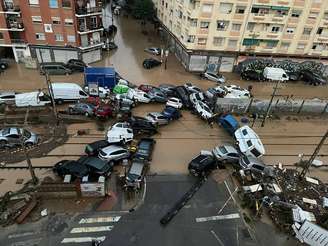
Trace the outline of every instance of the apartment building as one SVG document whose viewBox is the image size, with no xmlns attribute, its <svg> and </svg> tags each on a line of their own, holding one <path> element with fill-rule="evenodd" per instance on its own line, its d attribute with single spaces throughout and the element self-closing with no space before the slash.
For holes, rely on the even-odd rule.
<svg viewBox="0 0 328 246">
<path fill-rule="evenodd" d="M 39 62 L 59 61 L 64 62 L 71 58 L 79 58 L 84 60 L 89 63 L 101 59 L 101 39 L 103 30 L 102 21 L 102 2 L 99 0 L 0 0 L 0 50 L 6 49 L 7 54 L 11 52 L 17 62 L 24 61 L 24 58 L 31 56 L 37 58 Z"/>
<path fill-rule="evenodd" d="M 286 57 L 294 59 L 303 58 L 313 59 L 317 58 L 328 59 L 328 0 L 322 0 L 157 0 L 155 4 L 158 16 L 169 38 L 170 45 L 187 70 L 194 71 L 200 71 L 205 68 L 205 64 L 212 63 L 220 64 L 220 71 L 231 71 L 234 64 L 248 55 Z"/>
</svg>

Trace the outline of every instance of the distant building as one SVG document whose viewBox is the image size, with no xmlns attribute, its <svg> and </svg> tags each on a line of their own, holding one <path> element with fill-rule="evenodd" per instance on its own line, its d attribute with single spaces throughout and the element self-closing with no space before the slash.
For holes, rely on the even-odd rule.
<svg viewBox="0 0 328 246">
<path fill-rule="evenodd" d="M 202 71 L 207 63 L 219 63 L 221 71 L 231 71 L 234 64 L 246 55 L 289 57 L 297 59 L 303 57 L 328 59 L 328 0 L 322 0 L 204 0 L 154 0 L 157 11 L 157 15 L 162 24 L 165 32 L 169 38 L 168 44 L 173 48 L 175 53 L 187 70 L 194 71 Z"/>
<path fill-rule="evenodd" d="M 7 54 L 11 52 L 17 62 L 24 61 L 24 58 L 31 55 L 37 58 L 39 62 L 58 61 L 65 61 L 71 58 L 79 58 L 84 60 L 88 63 L 101 59 L 102 34 L 103 30 L 102 21 L 102 1 L 98 0 L 0 0 L 0 51 L 6 49 Z"/>
</svg>

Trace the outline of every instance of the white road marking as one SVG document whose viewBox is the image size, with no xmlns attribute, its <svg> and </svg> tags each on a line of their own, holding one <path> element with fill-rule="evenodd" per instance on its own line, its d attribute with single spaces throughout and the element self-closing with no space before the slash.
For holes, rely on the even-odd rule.
<svg viewBox="0 0 328 246">
<path fill-rule="evenodd" d="M 79 222 L 79 224 L 96 223 L 111 223 L 118 222 L 120 220 L 121 216 L 111 216 L 109 217 L 105 217 L 89 218 L 82 218 Z"/>
<path fill-rule="evenodd" d="M 209 232 L 211 232 L 213 236 L 214 236 L 221 246 L 224 246 L 223 242 L 222 242 L 216 233 L 212 230 Z"/>
<path fill-rule="evenodd" d="M 8 235 L 8 239 L 11 239 L 16 238 L 29 236 L 34 235 L 39 233 L 37 232 L 29 231 L 31 232 L 26 232 L 18 234 L 14 234 Z"/>
<path fill-rule="evenodd" d="M 206 217 L 196 218 L 196 222 L 200 222 L 213 221 L 218 220 L 235 219 L 240 218 L 240 217 L 239 213 L 234 213 L 232 214 L 222 215 Z"/>
<path fill-rule="evenodd" d="M 41 242 L 42 238 L 35 238 L 27 240 L 26 240 L 12 243 L 10 246 L 30 246 L 37 245 Z"/>
<path fill-rule="evenodd" d="M 114 226 L 100 226 L 98 227 L 77 227 L 72 229 L 70 233 L 88 233 L 95 232 L 110 231 L 112 230 Z"/>
<path fill-rule="evenodd" d="M 104 236 L 100 237 L 86 237 L 70 238 L 65 238 L 60 242 L 63 243 L 77 243 L 92 242 L 93 240 L 98 241 L 104 242 L 102 241 L 104 241 L 106 237 Z"/>
</svg>

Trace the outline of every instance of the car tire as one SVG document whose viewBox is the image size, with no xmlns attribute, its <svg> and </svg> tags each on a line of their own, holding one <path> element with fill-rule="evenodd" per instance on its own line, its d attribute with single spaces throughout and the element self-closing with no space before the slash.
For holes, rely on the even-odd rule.
<svg viewBox="0 0 328 246">
<path fill-rule="evenodd" d="M 70 108 L 68 110 L 69 115 L 72 115 L 73 114 L 73 110 L 74 109 Z"/>
<path fill-rule="evenodd" d="M 59 105 L 63 104 L 63 100 L 62 99 L 58 99 L 54 101 Z"/>
<path fill-rule="evenodd" d="M 4 140 L 0 140 L 0 146 L 5 146 L 7 143 L 8 142 Z"/>
<path fill-rule="evenodd" d="M 27 148 L 31 148 L 33 145 L 33 143 L 27 142 L 29 143 L 25 143 L 25 147 Z"/>
<path fill-rule="evenodd" d="M 5 64 L 0 64 L 0 68 L 3 70 L 5 70 L 7 67 L 7 65 Z"/>
<path fill-rule="evenodd" d="M 83 114 L 87 117 L 89 117 L 91 115 L 87 112 L 86 112 Z"/>
</svg>

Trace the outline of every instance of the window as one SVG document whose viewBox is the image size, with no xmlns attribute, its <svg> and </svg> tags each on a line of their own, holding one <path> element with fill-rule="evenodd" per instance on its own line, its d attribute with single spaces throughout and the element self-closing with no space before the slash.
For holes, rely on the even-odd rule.
<svg viewBox="0 0 328 246">
<path fill-rule="evenodd" d="M 229 40 L 228 43 L 228 47 L 233 48 L 235 48 L 237 45 L 237 40 Z"/>
<path fill-rule="evenodd" d="M 296 9 L 292 10 L 291 17 L 293 17 L 297 18 L 302 14 L 302 10 L 294 10 Z"/>
<path fill-rule="evenodd" d="M 323 19 L 324 18 L 326 20 L 328 20 L 328 12 L 325 12 L 324 15 Z"/>
<path fill-rule="evenodd" d="M 316 19 L 318 16 L 318 12 L 316 12 L 310 11 L 308 18 L 311 19 Z"/>
<path fill-rule="evenodd" d="M 64 41 L 64 38 L 62 34 L 55 34 L 55 40 L 58 41 Z"/>
<path fill-rule="evenodd" d="M 325 49 L 325 45 L 320 43 L 315 43 L 317 44 L 313 44 L 312 49 L 318 51 L 323 51 Z"/>
<path fill-rule="evenodd" d="M 294 33 L 294 28 L 287 28 L 286 31 L 286 33 L 290 34 Z"/>
<path fill-rule="evenodd" d="M 207 22 L 200 22 L 200 28 L 204 29 L 208 29 L 209 28 L 209 24 L 211 23 Z"/>
<path fill-rule="evenodd" d="M 35 23 L 42 23 L 42 19 L 41 16 L 32 16 L 31 19 L 32 17 L 32 22 Z"/>
<path fill-rule="evenodd" d="M 245 12 L 246 7 L 244 6 L 237 6 L 236 9 L 235 13 L 238 14 L 244 14 Z"/>
<path fill-rule="evenodd" d="M 223 46 L 225 41 L 225 38 L 221 37 L 214 37 L 213 40 L 213 45 L 216 46 Z"/>
<path fill-rule="evenodd" d="M 203 4 L 202 7 L 202 12 L 205 13 L 212 13 L 213 5 L 211 4 Z"/>
<path fill-rule="evenodd" d="M 51 17 L 52 21 L 53 24 L 56 25 L 61 24 L 61 20 L 60 17 Z"/>
<path fill-rule="evenodd" d="M 303 35 L 310 35 L 312 30 L 312 28 L 304 28 L 303 31 Z"/>
<path fill-rule="evenodd" d="M 58 0 L 49 0 L 49 7 L 52 8 L 58 8 Z"/>
<path fill-rule="evenodd" d="M 36 35 L 36 40 L 45 40 L 45 34 L 43 33 L 38 33 L 34 34 Z"/>
<path fill-rule="evenodd" d="M 252 13 L 253 13 L 257 15 L 262 15 L 269 14 L 269 10 L 270 9 L 266 8 L 252 7 L 251 12 Z"/>
<path fill-rule="evenodd" d="M 190 43 L 194 43 L 195 37 L 194 35 L 189 35 L 187 39 L 187 42 Z"/>
<path fill-rule="evenodd" d="M 205 38 L 198 38 L 198 44 L 201 45 L 206 45 L 207 39 Z"/>
<path fill-rule="evenodd" d="M 269 40 L 267 41 L 266 42 L 266 47 L 264 48 L 270 49 L 275 48 L 277 45 L 278 41 L 273 40 Z"/>
<path fill-rule="evenodd" d="M 229 24 L 229 22 L 227 21 L 226 21 L 221 20 L 217 21 L 217 30 L 222 31 L 226 30 Z"/>
<path fill-rule="evenodd" d="M 183 15 L 182 11 L 180 9 L 178 12 L 178 17 L 181 19 Z"/>
<path fill-rule="evenodd" d="M 232 31 L 240 31 L 241 27 L 241 24 L 232 24 Z"/>
<path fill-rule="evenodd" d="M 39 5 L 39 0 L 29 0 L 29 4 L 32 5 Z"/>
<path fill-rule="evenodd" d="M 230 14 L 232 11 L 233 4 L 231 3 L 220 3 L 219 8 L 219 12 L 223 14 Z"/>
<path fill-rule="evenodd" d="M 253 31 L 255 27 L 255 23 L 248 23 L 247 26 L 247 30 L 252 32 Z"/>
<path fill-rule="evenodd" d="M 4 34 L 0 32 L 0 38 L 1 40 L 4 39 L 3 35 Z"/>
<path fill-rule="evenodd" d="M 190 19 L 190 26 L 195 27 L 197 26 L 197 19 Z"/>
<path fill-rule="evenodd" d="M 299 49 L 304 50 L 306 45 L 303 43 L 299 43 L 297 47 L 297 49 Z"/>
<path fill-rule="evenodd" d="M 246 129 L 243 129 L 242 132 L 245 137 L 248 133 Z"/>
<path fill-rule="evenodd" d="M 283 49 L 288 49 L 290 45 L 290 43 L 286 42 L 282 42 L 280 46 L 282 50 Z"/>
<path fill-rule="evenodd" d="M 73 35 L 67 35 L 67 41 L 70 42 L 74 42 L 72 43 L 76 42 L 75 36 Z"/>
<path fill-rule="evenodd" d="M 255 148 L 254 148 L 250 151 L 255 157 L 258 157 L 262 154 Z M 264 167 L 262 167 L 258 169 L 262 170 L 260 169 L 264 170 Z"/>
<path fill-rule="evenodd" d="M 251 141 L 252 140 L 247 140 L 246 142 L 249 148 L 250 147 L 253 145 Z"/>
<path fill-rule="evenodd" d="M 275 26 L 273 26 L 271 30 L 271 32 L 275 33 L 279 32 L 280 28 L 281 27 Z"/>
<path fill-rule="evenodd" d="M 73 19 L 65 19 L 65 21 L 64 19 L 65 25 L 73 25 Z"/>
<path fill-rule="evenodd" d="M 321 28 L 320 26 L 317 31 L 317 34 L 320 34 L 318 35 L 322 34 L 323 30 L 322 26 Z"/>
<path fill-rule="evenodd" d="M 53 32 L 52 28 L 52 24 L 44 24 L 44 29 L 46 33 L 52 33 Z"/>
<path fill-rule="evenodd" d="M 62 0 L 62 7 L 67 8 L 71 8 L 71 1 L 69 0 Z"/>
</svg>

